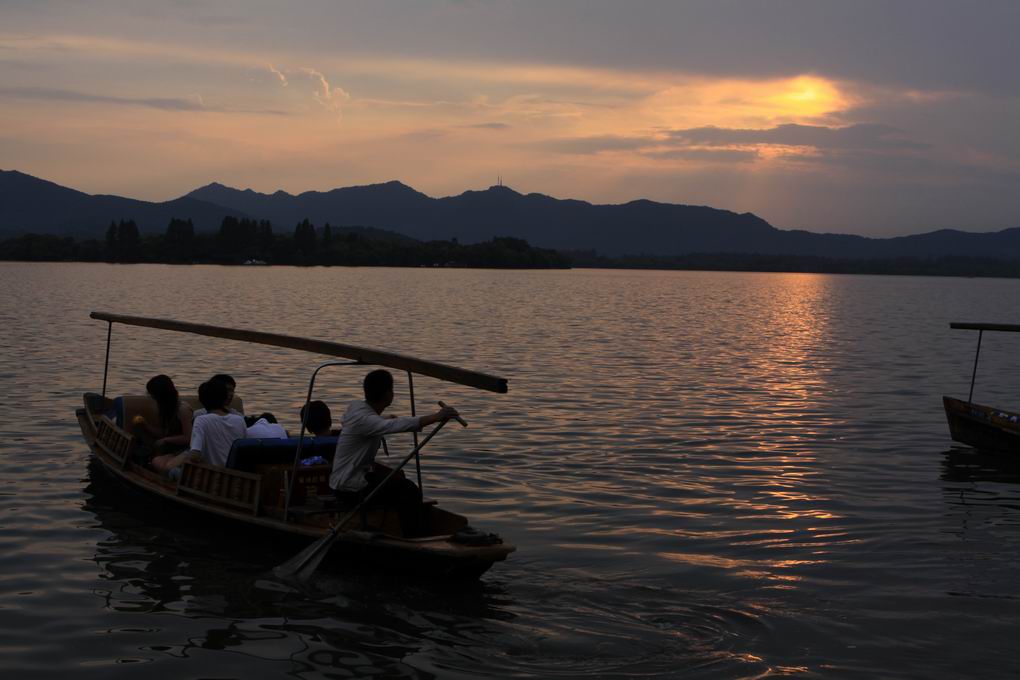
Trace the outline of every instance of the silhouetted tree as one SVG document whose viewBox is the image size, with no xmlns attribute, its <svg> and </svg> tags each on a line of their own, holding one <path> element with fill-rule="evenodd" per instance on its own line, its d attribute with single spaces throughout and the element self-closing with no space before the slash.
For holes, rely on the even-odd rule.
<svg viewBox="0 0 1020 680">
<path fill-rule="evenodd" d="M 107 259 L 112 261 L 118 256 L 118 228 L 116 223 L 112 219 L 106 233 L 106 239 Z"/>
<path fill-rule="evenodd" d="M 194 227 L 191 219 L 185 220 L 172 218 L 169 223 L 167 228 L 165 237 L 167 243 L 173 245 L 190 246 L 194 238 Z"/>
<path fill-rule="evenodd" d="M 231 260 L 244 258 L 251 255 L 257 250 L 259 245 L 257 240 L 258 224 L 255 220 L 251 220 L 247 218 L 238 219 L 232 216 L 228 216 L 223 219 L 218 236 L 219 257 Z"/>
<path fill-rule="evenodd" d="M 136 223 L 132 220 L 122 221 L 118 224 L 118 242 L 122 248 L 126 250 L 136 248 L 140 240 L 140 234 Z"/>
<path fill-rule="evenodd" d="M 186 220 L 175 218 L 171 218 L 166 231 L 164 240 L 163 257 L 172 262 L 188 262 L 194 260 L 194 243 L 195 239 L 194 226 L 191 219 Z"/>
<path fill-rule="evenodd" d="M 117 224 L 116 255 L 118 261 L 137 261 L 140 238 L 139 229 L 133 220 L 121 221 Z"/>
<path fill-rule="evenodd" d="M 322 236 L 322 245 L 324 249 L 328 249 L 332 243 L 332 230 L 331 225 L 327 222 L 324 226 Z"/>
<path fill-rule="evenodd" d="M 314 227 L 307 218 L 306 218 L 295 227 L 294 236 L 294 243 L 298 251 L 306 254 L 314 251 L 316 243 L 316 235 Z"/>
</svg>

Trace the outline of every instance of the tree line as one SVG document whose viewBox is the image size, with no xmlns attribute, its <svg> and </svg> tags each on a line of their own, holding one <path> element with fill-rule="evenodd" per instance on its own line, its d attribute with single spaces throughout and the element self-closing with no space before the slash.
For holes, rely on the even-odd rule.
<svg viewBox="0 0 1020 680">
<path fill-rule="evenodd" d="M 268 220 L 226 217 L 215 233 L 197 233 L 191 219 L 171 219 L 163 234 L 142 235 L 133 219 L 110 222 L 104 239 L 77 239 L 62 236 L 28 234 L 0 241 L 0 260 L 191 264 L 196 263 L 225 264 L 259 263 L 293 265 L 400 266 L 442 266 L 496 268 L 553 268 L 580 267 L 605 268 L 880 274 L 1020 278 L 1020 260 L 962 256 L 857 259 L 808 256 L 725 253 L 700 253 L 674 256 L 638 255 L 607 257 L 591 251 L 562 252 L 533 247 L 522 239 L 503 237 L 465 246 L 455 240 L 422 242 L 395 233 L 360 227 L 333 227 L 327 222 L 320 229 L 305 218 L 286 233 L 276 233 Z"/>
<path fill-rule="evenodd" d="M 197 233 L 190 219 L 171 219 L 163 234 L 142 235 L 134 220 L 111 221 L 103 240 L 32 234 L 15 237 L 0 242 L 0 259 L 30 261 L 85 261 L 118 263 L 217 264 L 259 263 L 293 265 L 411 266 L 500 267 L 513 268 L 569 268 L 569 258 L 555 251 L 533 247 L 521 238 L 499 237 L 483 243 L 464 245 L 455 240 L 422 242 L 393 233 L 358 227 L 334 227 L 327 223 L 320 229 L 305 218 L 287 233 L 276 233 L 270 221 L 227 216 L 215 233 Z"/>
</svg>

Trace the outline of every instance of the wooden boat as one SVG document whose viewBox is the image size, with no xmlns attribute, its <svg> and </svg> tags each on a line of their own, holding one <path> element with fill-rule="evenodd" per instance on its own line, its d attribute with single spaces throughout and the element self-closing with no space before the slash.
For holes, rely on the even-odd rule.
<svg viewBox="0 0 1020 680">
<path fill-rule="evenodd" d="M 950 327 L 956 329 L 977 330 L 979 334 L 969 395 L 966 401 L 943 395 L 943 403 L 952 439 L 985 451 L 994 452 L 1020 454 L 1020 414 L 988 406 L 973 403 L 974 386 L 983 333 L 987 331 L 1020 332 L 1020 325 L 981 323 L 965 323 L 953 322 Z"/>
<path fill-rule="evenodd" d="M 305 437 L 303 424 L 298 438 L 235 441 L 225 468 L 196 462 L 184 463 L 179 480 L 169 480 L 136 460 L 137 444 L 128 426 L 137 415 L 154 422 L 157 407 L 150 397 L 123 396 L 110 399 L 106 395 L 110 340 L 114 323 L 189 333 L 307 351 L 347 359 L 320 364 L 311 375 L 307 401 L 311 400 L 316 376 L 324 367 L 377 365 L 406 372 L 410 386 L 411 407 L 414 414 L 413 375 L 418 374 L 494 392 L 507 393 L 507 381 L 503 378 L 400 355 L 320 340 L 159 319 L 93 312 L 90 317 L 109 323 L 102 394 L 85 393 L 83 407 L 75 411 L 84 437 L 103 470 L 126 486 L 183 511 L 194 511 L 203 521 L 217 520 L 273 538 L 269 545 L 279 545 L 281 540 L 299 548 L 321 538 L 350 508 L 336 508 L 327 484 L 337 437 Z M 338 534 L 331 553 L 345 562 L 387 567 L 450 578 L 476 578 L 516 549 L 496 535 L 471 530 L 465 517 L 440 508 L 434 500 L 425 499 L 422 509 L 427 536 L 410 538 L 402 535 L 396 509 L 373 505 L 366 508 Z M 328 464 L 300 464 L 317 456 L 324 458 Z M 420 481 L 420 463 L 415 453 Z"/>
</svg>

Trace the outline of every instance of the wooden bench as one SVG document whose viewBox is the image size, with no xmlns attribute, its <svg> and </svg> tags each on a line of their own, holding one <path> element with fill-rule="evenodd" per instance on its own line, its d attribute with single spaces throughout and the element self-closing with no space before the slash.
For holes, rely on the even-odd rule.
<svg viewBox="0 0 1020 680">
<path fill-rule="evenodd" d="M 261 475 L 195 462 L 187 462 L 181 468 L 181 476 L 177 488 L 177 495 L 200 498 L 247 512 L 256 516 L 259 510 L 261 489 Z"/>
<path fill-rule="evenodd" d="M 133 436 L 116 426 L 106 415 L 99 417 L 97 421 L 97 430 L 95 445 L 118 463 L 122 469 L 126 467 L 129 460 L 133 442 Z"/>
</svg>

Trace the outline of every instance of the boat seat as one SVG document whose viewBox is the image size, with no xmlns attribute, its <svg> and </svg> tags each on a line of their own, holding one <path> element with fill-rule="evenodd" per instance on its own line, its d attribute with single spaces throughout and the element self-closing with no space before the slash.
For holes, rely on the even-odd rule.
<svg viewBox="0 0 1020 680">
<path fill-rule="evenodd" d="M 95 417 L 106 415 L 112 420 L 115 418 L 114 401 L 98 393 L 92 392 L 87 392 L 83 394 L 83 399 L 86 410 Z"/>
<path fill-rule="evenodd" d="M 234 442 L 228 455 L 226 468 L 254 472 L 257 465 L 293 464 L 298 442 L 298 437 L 287 438 L 239 439 Z M 328 436 L 322 437 L 306 436 L 303 441 L 301 455 L 303 459 L 319 456 L 331 463 L 334 456 L 337 440 L 337 436 Z"/>
<path fill-rule="evenodd" d="M 129 427 L 135 416 L 141 415 L 148 423 L 154 426 L 158 426 L 158 407 L 154 399 L 146 395 L 141 396 L 119 396 L 113 400 L 113 413 L 111 417 L 119 427 L 125 429 Z M 202 407 L 196 396 L 182 394 L 181 399 L 194 410 Z M 235 395 L 229 407 L 243 414 L 243 400 Z"/>
</svg>

